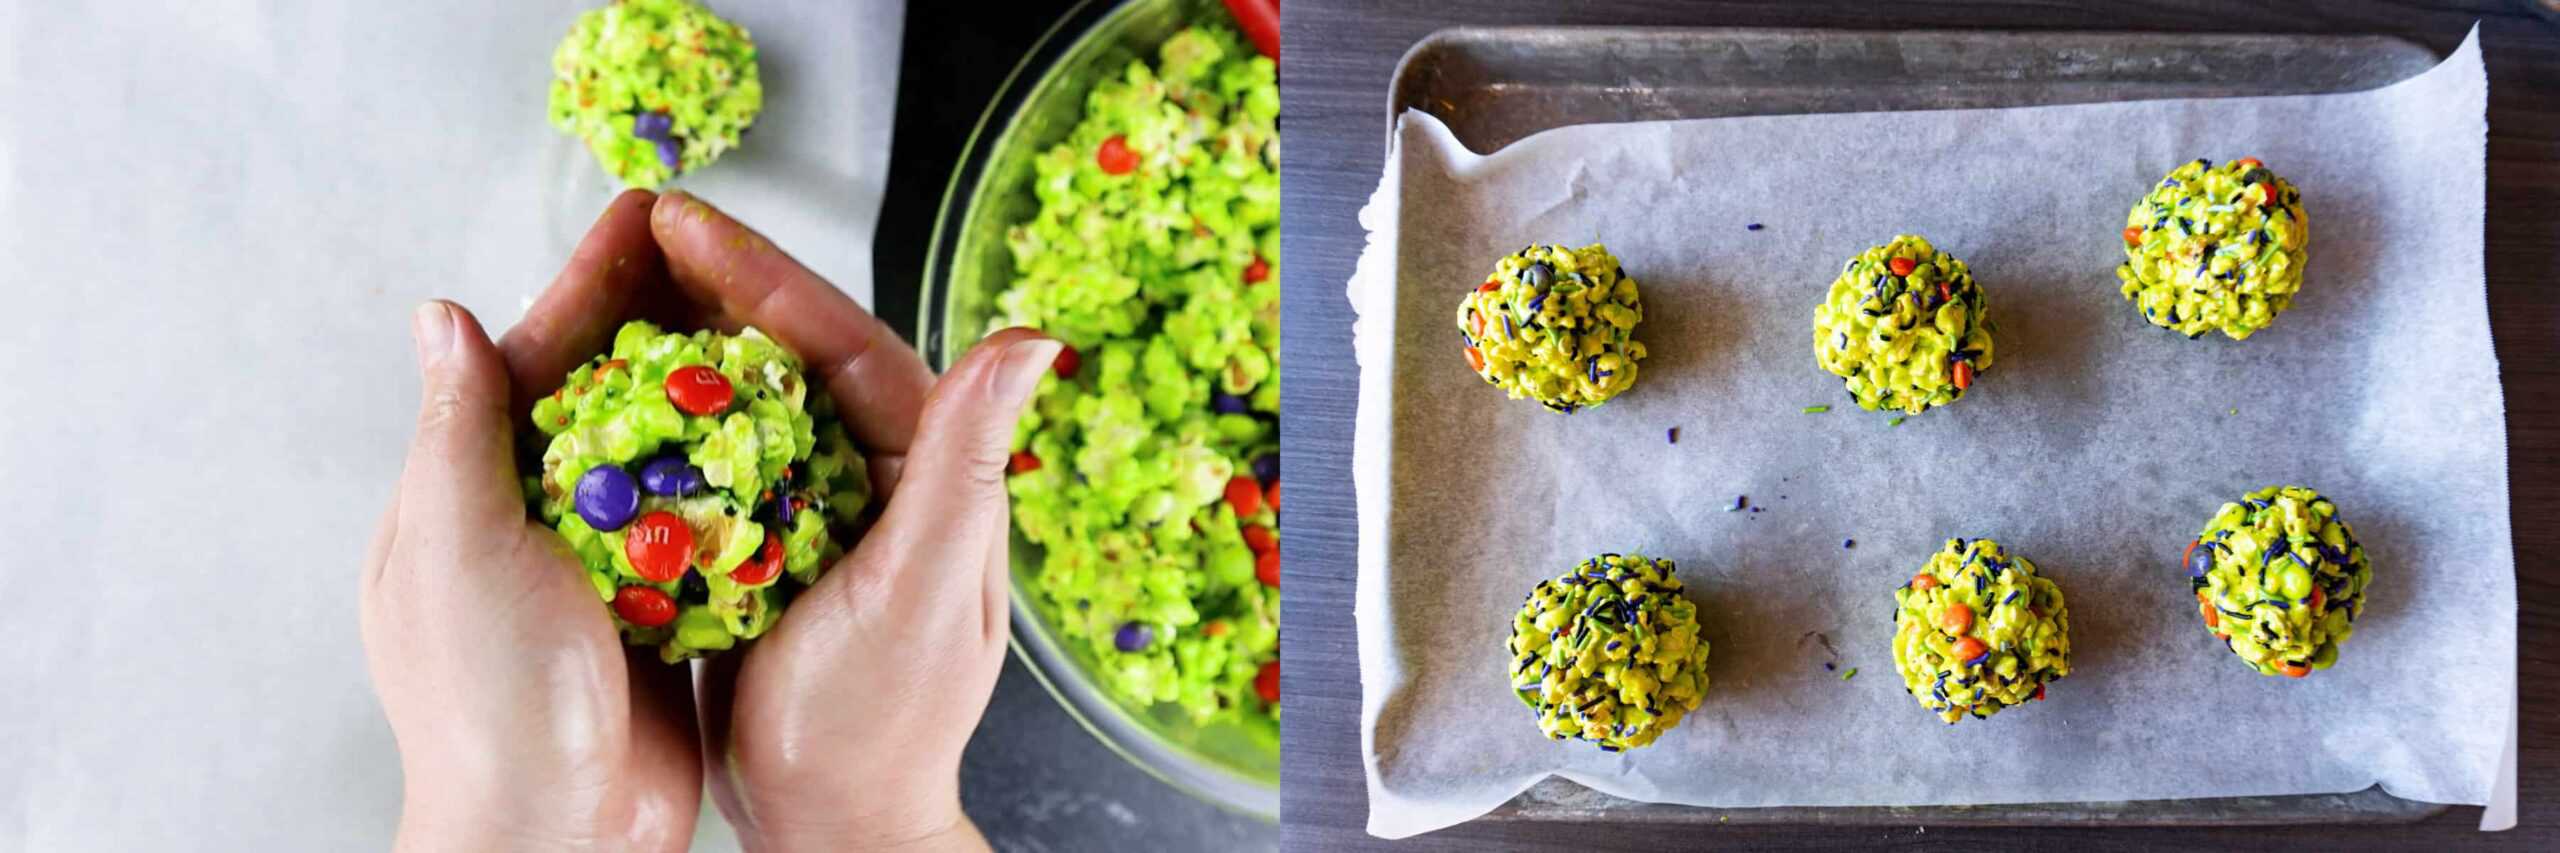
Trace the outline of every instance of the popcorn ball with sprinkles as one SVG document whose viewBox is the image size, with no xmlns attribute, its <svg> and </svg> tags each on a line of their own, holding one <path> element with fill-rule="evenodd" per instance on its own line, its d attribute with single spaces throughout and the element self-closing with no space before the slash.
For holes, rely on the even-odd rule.
<svg viewBox="0 0 2560 853">
<path fill-rule="evenodd" d="M 1706 668 L 1710 644 L 1700 636 L 1695 606 L 1684 598 L 1671 560 L 1610 553 L 1587 559 L 1566 574 L 1537 584 L 1517 614 L 1509 641 L 1511 684 L 1520 700 L 1536 713 L 1539 730 L 1553 740 L 1576 739 L 1592 742 L 1605 751 L 1616 752 L 1648 745 L 1699 705 L 1710 684 Z"/>
<path fill-rule="evenodd" d="M 605 170 L 629 186 L 653 190 L 678 174 L 707 166 L 738 143 L 761 109 L 763 99 L 755 45 L 747 31 L 690 0 L 619 0 L 582 14 L 554 53 L 549 108 L 551 122 L 562 131 L 585 141 Z"/>
<path fill-rule="evenodd" d="M 1557 245 L 1533 245 L 1502 259 L 1491 276 L 1468 291 L 1457 310 L 1456 321 L 1467 365 L 1488 382 L 1505 390 L 1512 399 L 1531 398 L 1550 410 L 1568 414 L 1603 403 L 1632 386 L 1646 348 L 1633 335 L 1644 314 L 1637 283 L 1622 272 L 1618 260 L 1600 244 L 1575 249 Z"/>
<path fill-rule="evenodd" d="M 2331 500 L 2306 487 L 2284 486 L 2259 489 L 2236 502 L 2224 504 L 2186 549 L 2184 559 L 2205 625 L 2229 650 L 2260 673 L 2300 678 L 2334 664 L 2361 611 L 2372 572 L 2365 552 Z"/>
<path fill-rule="evenodd" d="M 1965 263 L 1917 236 L 1903 235 L 1848 260 L 1814 313 L 1813 335 L 1818 365 L 1843 379 L 1848 395 L 1865 411 L 1890 410 L 1912 415 L 1960 400 L 1993 365 L 1992 325 L 1984 296 Z"/>
<path fill-rule="evenodd" d="M 2176 167 L 2130 210 L 2122 235 L 2126 260 L 2117 270 L 2121 294 L 2139 308 L 2147 322 L 2193 339 L 2215 330 L 2239 341 L 2270 325 L 2299 291 L 2307 255 L 2308 223 L 2298 190 L 2254 158 L 2243 158 L 2216 166 L 2202 158 Z"/>
<path fill-rule="evenodd" d="M 2069 674 L 2068 613 L 2061 590 L 2024 557 L 2011 554 L 1993 539 L 1950 539 L 1909 581 L 1894 591 L 1896 627 L 1892 658 L 1911 695 L 1950 726 L 1967 715 L 1984 720 L 2007 707 L 2045 698 L 2045 684 Z"/>
</svg>

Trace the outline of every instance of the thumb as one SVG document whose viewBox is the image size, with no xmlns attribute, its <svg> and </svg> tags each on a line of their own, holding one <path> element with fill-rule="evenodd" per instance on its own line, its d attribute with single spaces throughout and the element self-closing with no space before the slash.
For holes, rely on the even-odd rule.
<svg viewBox="0 0 2560 853">
<path fill-rule="evenodd" d="M 1017 420 L 1063 345 L 1028 329 L 1002 329 L 979 343 L 931 388 L 924 402 L 897 493 L 859 549 L 886 555 L 891 587 L 900 601 L 956 603 L 978 597 L 990 581 L 984 573 L 1001 571 L 991 564 L 992 542 L 1004 539 L 1007 525 L 1006 467 Z"/>
<path fill-rule="evenodd" d="M 412 330 L 423 386 L 417 428 L 402 475 L 399 503 L 403 528 L 442 530 L 506 530 L 522 524 L 522 494 L 513 473 L 507 369 L 502 356 L 475 318 L 462 307 L 438 299 L 424 304 L 414 313 Z"/>
</svg>

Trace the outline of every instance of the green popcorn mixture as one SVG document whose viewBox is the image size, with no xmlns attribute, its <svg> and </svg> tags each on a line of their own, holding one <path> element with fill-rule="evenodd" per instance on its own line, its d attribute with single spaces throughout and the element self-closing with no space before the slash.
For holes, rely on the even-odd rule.
<svg viewBox="0 0 2560 853">
<path fill-rule="evenodd" d="M 1994 361 L 1992 331 L 1985 296 L 1963 262 L 1917 236 L 1900 235 L 1849 260 L 1814 313 L 1814 340 L 1818 364 L 1843 379 L 1850 397 L 1864 410 L 1892 409 L 1910 415 L 1959 400 Z"/>
<path fill-rule="evenodd" d="M 692 0 L 617 0 L 609 5 L 583 13 L 555 51 L 549 103 L 550 121 L 562 131 L 585 141 L 605 170 L 629 186 L 653 190 L 680 173 L 702 168 L 736 146 L 761 109 L 763 100 L 755 45 L 745 29 L 720 18 Z"/>
<path fill-rule="evenodd" d="M 1280 246 L 1276 66 L 1225 28 L 1193 27 L 1165 40 L 1153 66 L 1139 60 L 1091 89 L 1082 122 L 1034 163 L 1038 213 L 1009 231 L 1015 281 L 997 298 L 1001 321 L 1040 329 L 1069 345 L 1018 428 L 1010 484 L 1015 525 L 1045 552 L 1034 589 L 1065 645 L 1085 651 L 1104 690 L 1130 704 L 1172 703 L 1192 720 L 1270 721 L 1277 716 L 1279 291 L 1273 279 Z"/>
<path fill-rule="evenodd" d="M 1644 318 L 1637 282 L 1622 272 L 1618 260 L 1598 243 L 1577 250 L 1558 245 L 1532 245 L 1502 259 L 1485 282 L 1470 289 L 1455 314 L 1468 364 L 1485 381 L 1505 390 L 1512 399 L 1532 398 L 1550 410 L 1570 414 L 1581 408 L 1600 405 L 1633 385 L 1646 350 L 1634 337 L 1635 326 Z"/>
<path fill-rule="evenodd" d="M 2175 168 L 2130 210 L 2124 231 L 2126 262 L 2117 269 L 2121 295 L 2136 303 L 2149 323 L 2194 338 L 2217 329 L 2236 341 L 2270 325 L 2298 293 L 2307 256 L 2308 222 L 2297 189 L 2253 158 L 2244 158 L 2217 166 L 2199 158 Z"/>
<path fill-rule="evenodd" d="M 1993 539 L 1950 539 L 1909 582 L 1897 589 L 1893 658 L 1910 694 L 1950 726 L 1967 715 L 1984 720 L 2006 707 L 2044 698 L 2044 685 L 2069 674 L 2068 616 L 2062 591 L 2026 558 L 2012 555 Z"/>
<path fill-rule="evenodd" d="M 2281 486 L 2253 491 L 2237 502 L 2225 503 L 2188 547 L 2184 558 L 2206 627 L 2235 654 L 2261 673 L 2299 678 L 2334 664 L 2360 613 L 2372 572 L 2366 554 L 2330 499 L 2307 487 Z"/>
<path fill-rule="evenodd" d="M 1539 728 L 1548 738 L 1589 740 L 1610 753 L 1649 745 L 1700 704 L 1710 684 L 1706 667 L 1711 645 L 1701 636 L 1695 606 L 1685 598 L 1671 559 L 1652 560 L 1639 555 L 1602 554 L 1584 561 L 1566 574 L 1538 583 L 1518 612 L 1507 645 L 1511 656 L 1510 683 L 1518 698 L 1536 713 Z"/>
<path fill-rule="evenodd" d="M 871 493 L 867 465 L 839 422 L 825 392 L 810 393 L 798 358 L 751 327 L 731 336 L 708 331 L 677 335 L 636 320 L 618 330 L 610 351 L 571 371 L 559 391 L 537 402 L 531 415 L 540 447 L 536 463 L 530 434 L 525 462 L 529 513 L 557 530 L 577 555 L 627 644 L 656 646 L 667 663 L 720 651 L 769 631 L 786 603 L 838 558 Z"/>
</svg>

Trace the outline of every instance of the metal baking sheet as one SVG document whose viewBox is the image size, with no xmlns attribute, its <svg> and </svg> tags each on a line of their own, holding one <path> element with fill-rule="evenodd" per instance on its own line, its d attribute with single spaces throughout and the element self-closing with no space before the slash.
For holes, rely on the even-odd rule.
<svg viewBox="0 0 2560 853">
<path fill-rule="evenodd" d="M 1502 27 L 1445 29 L 1422 40 L 1403 57 L 1394 76 L 1386 125 L 1407 108 L 1438 116 L 1469 149 L 1486 154 L 1539 131 L 1576 124 L 1812 113 L 2013 107 L 2149 99 L 2336 93 L 2376 88 L 2425 71 L 2443 58 L 2420 44 L 2387 36 L 1959 31 L 1880 32 L 1802 29 L 1722 28 L 1687 29 Z M 2347 794 L 2174 800 L 1926 807 L 1715 809 L 1622 800 L 1552 777 L 1481 819 L 1674 823 L 1814 823 L 1888 825 L 2266 825 L 2300 823 L 2400 823 L 2424 819 L 2449 807 L 2397 798 L 2375 787 Z"/>
</svg>

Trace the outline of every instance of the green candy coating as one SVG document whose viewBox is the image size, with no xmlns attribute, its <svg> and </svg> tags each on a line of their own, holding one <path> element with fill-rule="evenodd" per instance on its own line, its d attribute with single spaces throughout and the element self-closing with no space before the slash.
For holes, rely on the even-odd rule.
<svg viewBox="0 0 2560 853">
<path fill-rule="evenodd" d="M 1604 554 L 1584 561 L 1568 573 L 1539 583 L 1518 611 L 1508 643 L 1511 686 L 1518 698 L 1536 713 L 1539 728 L 1549 739 L 1585 739 L 1611 752 L 1647 746 L 1698 706 L 1710 685 L 1706 665 L 1711 648 L 1700 632 L 1695 606 L 1685 598 L 1671 559 L 1652 560 L 1640 555 Z"/>
<path fill-rule="evenodd" d="M 717 16 L 693 0 L 620 0 L 582 14 L 555 50 L 549 100 L 549 120 L 563 132 L 585 141 L 605 171 L 633 188 L 655 189 L 681 172 L 702 168 L 739 144 L 742 134 L 759 115 L 763 102 L 755 44 L 746 30 Z M 648 115 L 665 116 L 669 144 L 679 153 L 675 164 L 666 163 L 659 140 L 642 137 L 637 125 Z"/>
<path fill-rule="evenodd" d="M 2043 685 L 2070 674 L 2068 614 L 2062 590 L 2024 557 L 2010 554 L 1994 539 L 1949 539 L 1912 579 L 1893 592 L 1896 603 L 1893 659 L 1910 695 L 1950 726 L 1967 715 L 1984 720 L 2007 707 L 2041 698 Z"/>
<path fill-rule="evenodd" d="M 2299 677 L 2334 664 L 2360 613 L 2372 572 L 2366 553 L 2329 499 L 2304 486 L 2265 487 L 2221 507 L 2203 528 L 2188 555 L 2193 561 L 2200 549 L 2212 554 L 2203 574 L 2190 579 L 2209 632 L 2226 640 L 2227 648 L 2261 674 Z"/>
<path fill-rule="evenodd" d="M 2124 234 L 2126 262 L 2116 270 L 2121 294 L 2139 307 L 2147 322 L 2193 338 L 2215 330 L 2241 341 L 2272 323 L 2300 290 L 2310 230 L 2297 188 L 2251 158 L 2214 166 L 2201 158 L 2175 168 L 2129 211 Z"/>
<path fill-rule="evenodd" d="M 632 624 L 607 608 L 627 644 L 656 647 L 669 663 L 723 650 L 769 631 L 789 597 L 813 582 L 839 557 L 871 495 L 867 464 L 838 421 L 828 394 L 809 392 L 799 359 L 752 327 L 730 336 L 715 332 L 671 333 L 635 320 L 619 328 L 610 351 L 572 370 L 558 391 L 533 406 L 525 475 L 529 514 L 554 527 L 577 556 L 601 600 L 610 603 L 622 586 L 651 586 L 675 599 L 676 620 L 654 628 Z M 593 467 L 614 464 L 636 474 L 647 461 L 676 454 L 704 472 L 705 490 L 684 496 L 642 495 L 638 513 L 666 511 L 682 519 L 696 544 L 682 576 L 659 584 L 644 579 L 625 554 L 624 530 L 597 531 L 575 511 L 574 484 Z M 726 411 L 690 414 L 671 404 L 665 384 L 669 373 L 696 365 L 712 367 L 729 383 L 734 396 Z M 780 523 L 773 503 L 796 498 L 803 503 L 782 535 L 782 572 L 757 584 L 738 584 L 730 575 L 759 554 Z"/>
<path fill-rule="evenodd" d="M 1458 306 L 1455 323 L 1466 340 L 1469 364 L 1486 382 L 1504 389 L 1512 399 L 1532 399 L 1551 410 L 1565 413 L 1602 404 L 1633 385 L 1646 348 L 1633 335 L 1644 314 L 1637 283 L 1622 272 L 1618 260 L 1600 244 L 1575 249 L 1557 245 L 1533 245 L 1500 260 L 1486 284 L 1470 290 Z"/>
<path fill-rule="evenodd" d="M 1959 400 L 1994 363 L 1993 335 L 1984 292 L 1975 282 L 1966 264 L 1915 235 L 1900 235 L 1847 261 L 1814 312 L 1813 336 L 1818 365 L 1842 379 L 1849 394 L 1861 408 L 1915 414 Z"/>
</svg>

